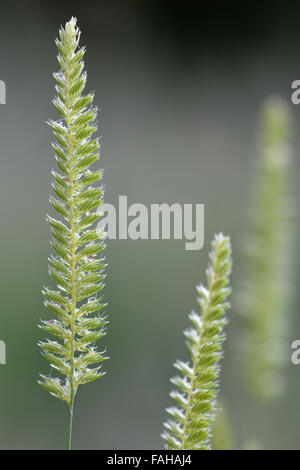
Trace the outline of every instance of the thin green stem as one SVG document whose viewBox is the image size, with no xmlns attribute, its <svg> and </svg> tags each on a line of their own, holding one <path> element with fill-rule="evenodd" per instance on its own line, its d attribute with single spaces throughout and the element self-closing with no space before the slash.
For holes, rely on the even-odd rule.
<svg viewBox="0 0 300 470">
<path fill-rule="evenodd" d="M 67 447 L 66 445 L 67 450 L 71 450 L 72 433 L 73 415 L 73 410 L 75 394 L 73 392 L 71 399 L 69 407 L 69 420 L 68 424 L 67 441 Z"/>
</svg>

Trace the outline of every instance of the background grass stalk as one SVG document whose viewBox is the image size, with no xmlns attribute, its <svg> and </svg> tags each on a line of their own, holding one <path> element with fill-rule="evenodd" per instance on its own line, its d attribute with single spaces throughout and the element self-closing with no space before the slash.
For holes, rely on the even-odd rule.
<svg viewBox="0 0 300 470">
<path fill-rule="evenodd" d="M 253 200 L 249 211 L 251 216 L 243 247 L 244 261 L 239 277 L 238 300 L 238 310 L 243 321 L 241 340 L 239 344 L 245 383 L 250 394 L 257 403 L 265 404 L 279 398 L 285 389 L 285 374 L 291 305 L 291 300 L 293 293 L 291 278 L 293 264 L 292 260 L 294 248 L 293 243 L 294 236 L 293 217 L 294 207 L 291 172 L 292 168 L 292 156 L 290 150 L 290 116 L 287 103 L 279 98 L 271 98 L 264 105 L 261 122 L 260 150 L 257 158 L 253 181 Z"/>
</svg>

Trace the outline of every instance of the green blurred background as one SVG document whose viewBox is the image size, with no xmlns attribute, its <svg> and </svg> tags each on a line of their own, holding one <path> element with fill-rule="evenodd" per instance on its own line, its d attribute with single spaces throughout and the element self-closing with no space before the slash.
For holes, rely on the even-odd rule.
<svg viewBox="0 0 300 470">
<path fill-rule="evenodd" d="M 54 42 L 59 26 L 73 15 L 77 17 L 87 51 L 88 89 L 95 90 L 102 136 L 102 166 L 105 170 L 105 201 L 116 204 L 119 194 L 127 194 L 129 203 L 205 203 L 205 247 L 200 251 L 185 251 L 183 241 L 109 241 L 106 253 L 108 265 L 105 293 L 110 321 L 108 334 L 102 341 L 112 359 L 104 364 L 108 373 L 103 379 L 80 389 L 76 399 L 73 441 L 74 448 L 129 449 L 162 448 L 161 434 L 173 372 L 172 362 L 177 358 L 187 358 L 182 331 L 188 324 L 187 314 L 196 304 L 195 285 L 204 279 L 208 248 L 213 234 L 221 230 L 232 237 L 235 267 L 240 263 L 238 253 L 242 236 L 241 227 L 246 217 L 252 156 L 256 151 L 259 111 L 265 98 L 275 92 L 290 101 L 292 81 L 300 78 L 298 6 L 293 8 L 276 1 L 247 5 L 231 1 L 222 4 L 194 1 L 185 2 L 95 1 L 77 3 L 38 1 L 17 2 L 12 0 L 0 12 L 0 78 L 7 84 L 7 105 L 0 105 L 1 135 L 0 207 L 1 227 L 0 284 L 1 288 L 0 337 L 7 344 L 7 365 L 0 366 L 0 447 L 4 449 L 64 448 L 65 441 L 67 408 L 40 388 L 36 383 L 39 372 L 49 372 L 48 364 L 41 357 L 37 345 L 42 333 L 35 325 L 48 314 L 42 304 L 41 287 L 48 283 L 47 258 L 50 253 L 49 230 L 44 217 L 50 209 L 48 201 L 51 184 L 50 170 L 54 165 L 46 119 L 57 117 L 51 102 L 55 90 L 51 73 L 58 69 Z M 300 368 L 292 365 L 289 352 L 286 358 L 287 392 L 277 404 L 262 412 L 254 412 L 239 379 L 239 359 L 235 346 L 239 333 L 237 312 L 231 310 L 221 382 L 222 396 L 227 405 L 236 438 L 235 447 L 243 447 L 253 428 L 261 446 L 269 448 L 299 448 Z M 299 181 L 299 148 L 300 108 L 290 105 L 294 124 L 293 143 L 295 150 L 294 183 Z M 289 344 L 300 337 L 299 294 L 293 310 Z M 293 277 L 296 287 L 299 280 L 299 265 Z"/>
</svg>

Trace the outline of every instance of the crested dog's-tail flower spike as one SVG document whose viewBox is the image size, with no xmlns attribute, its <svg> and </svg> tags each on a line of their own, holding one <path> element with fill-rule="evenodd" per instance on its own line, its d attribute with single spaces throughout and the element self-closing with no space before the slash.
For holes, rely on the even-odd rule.
<svg viewBox="0 0 300 470">
<path fill-rule="evenodd" d="M 243 246 L 244 258 L 240 277 L 241 281 L 238 291 L 238 310 L 243 321 L 243 325 L 240 346 L 243 374 L 248 389 L 255 399 L 265 403 L 279 398 L 286 386 L 285 374 L 288 339 L 288 333 L 293 295 L 293 278 L 294 224 L 294 193 L 292 173 L 293 169 L 293 158 L 290 147 L 291 119 L 287 102 L 275 97 L 267 100 L 263 108 L 261 126 L 260 151 L 257 156 L 253 182 L 252 204 L 250 208 L 250 221 Z"/>
<path fill-rule="evenodd" d="M 197 288 L 199 295 L 198 300 L 200 313 L 193 312 L 188 316 L 193 326 L 184 332 L 187 339 L 186 343 L 190 356 L 190 362 L 176 361 L 174 365 L 181 375 L 174 377 L 171 381 L 176 388 L 171 394 L 176 406 L 171 407 L 167 411 L 172 418 L 164 424 L 165 430 L 162 435 L 168 449 L 206 450 L 210 449 L 211 431 L 218 388 L 218 379 L 220 372 L 220 360 L 222 356 L 222 344 L 224 340 L 224 328 L 227 322 L 225 312 L 229 306 L 226 300 L 230 292 L 228 285 L 231 268 L 231 248 L 229 238 L 219 234 L 214 238 L 210 255 L 210 262 L 207 272 L 207 288 L 201 285 Z"/>
<path fill-rule="evenodd" d="M 60 120 L 48 122 L 56 139 L 53 148 L 58 168 L 53 173 L 53 189 L 55 196 L 49 199 L 58 217 L 47 216 L 51 230 L 54 254 L 49 258 L 49 273 L 56 285 L 56 289 L 44 288 L 45 306 L 55 315 L 55 319 L 41 322 L 40 327 L 51 335 L 51 339 L 39 343 L 43 355 L 49 362 L 53 371 L 50 376 L 42 375 L 39 383 L 54 396 L 66 402 L 70 410 L 70 414 L 67 447 L 71 448 L 71 436 L 74 399 L 79 385 L 93 381 L 104 374 L 99 363 L 108 358 L 95 347 L 95 342 L 105 335 L 106 317 L 100 313 L 105 306 L 99 294 L 103 287 L 105 261 L 99 257 L 105 244 L 100 240 L 93 225 L 99 216 L 96 210 L 102 201 L 103 187 L 93 184 L 102 179 L 102 172 L 89 169 L 99 158 L 99 140 L 92 137 L 97 128 L 95 123 L 97 112 L 92 106 L 93 94 L 83 94 L 87 79 L 83 60 L 85 49 L 79 47 L 80 32 L 76 24 L 76 19 L 72 18 L 59 32 L 59 37 L 56 41 L 60 71 L 54 74 L 57 95 L 53 101 L 54 105 L 60 116 Z"/>
</svg>

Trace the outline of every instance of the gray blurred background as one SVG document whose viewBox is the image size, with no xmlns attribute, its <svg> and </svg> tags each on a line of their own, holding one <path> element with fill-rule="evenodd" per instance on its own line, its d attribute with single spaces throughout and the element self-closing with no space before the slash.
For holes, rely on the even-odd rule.
<svg viewBox="0 0 300 470">
<path fill-rule="evenodd" d="M 49 372 L 48 364 L 41 357 L 37 345 L 42 333 L 35 325 L 48 314 L 42 304 L 41 287 L 48 282 L 49 230 L 44 217 L 51 208 L 48 201 L 54 160 L 51 150 L 51 133 L 44 122 L 57 116 L 51 102 L 54 92 L 52 73 L 58 69 L 54 41 L 59 27 L 74 14 L 82 31 L 81 43 L 87 46 L 88 89 L 96 92 L 96 103 L 101 109 L 99 115 L 106 202 L 116 203 L 120 194 L 127 194 L 129 203 L 205 203 L 205 248 L 200 251 L 184 251 L 184 241 L 109 241 L 105 256 L 109 265 L 105 296 L 111 321 L 108 334 L 102 341 L 112 359 L 104 364 L 108 374 L 102 379 L 80 389 L 76 398 L 73 441 L 74 448 L 127 449 L 163 448 L 160 435 L 166 415 L 164 408 L 170 405 L 169 393 L 174 359 L 187 357 L 182 330 L 188 325 L 187 314 L 196 304 L 195 285 L 204 279 L 208 248 L 213 234 L 220 230 L 232 236 L 234 252 L 238 253 L 242 224 L 246 214 L 251 160 L 256 148 L 259 111 L 265 98 L 275 92 L 290 101 L 291 81 L 300 78 L 300 49 L 299 8 L 278 1 L 249 3 L 229 1 L 219 5 L 213 2 L 140 1 L 102 0 L 77 3 L 38 1 L 18 2 L 11 0 L 2 8 L 0 20 L 0 78 L 7 84 L 7 105 L 0 105 L 1 170 L 0 175 L 1 259 L 0 264 L 0 338 L 7 343 L 7 365 L 0 366 L 0 447 L 4 449 L 65 448 L 67 407 L 40 388 L 36 383 L 39 372 Z M 289 353 L 286 358 L 288 389 L 282 400 L 267 410 L 259 422 L 253 423 L 253 408 L 240 382 L 235 341 L 239 334 L 237 312 L 231 310 L 221 384 L 223 399 L 227 404 L 238 447 L 243 447 L 255 426 L 262 446 L 269 448 L 299 448 L 300 367 L 292 366 Z M 295 183 L 300 179 L 298 163 L 300 108 L 290 105 L 294 124 L 293 144 L 295 149 Z M 300 338 L 299 297 L 294 308 L 290 341 Z M 300 281 L 297 268 L 295 286 Z M 236 253 L 235 266 L 240 262 Z"/>
</svg>

